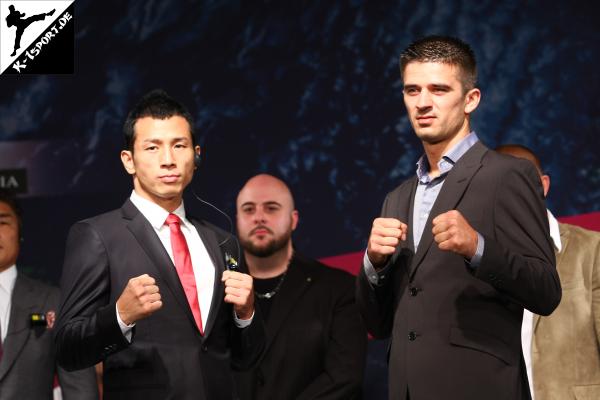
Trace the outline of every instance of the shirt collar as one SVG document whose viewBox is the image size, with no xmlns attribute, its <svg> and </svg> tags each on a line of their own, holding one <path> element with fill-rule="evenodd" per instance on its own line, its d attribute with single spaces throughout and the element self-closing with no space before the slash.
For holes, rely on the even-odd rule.
<svg viewBox="0 0 600 400">
<path fill-rule="evenodd" d="M 559 224 L 557 220 L 549 210 L 547 210 L 549 225 L 550 235 L 554 245 L 555 249 L 560 253 L 562 249 L 562 245 L 560 235 Z"/>
<path fill-rule="evenodd" d="M 15 264 L 0 273 L 0 288 L 4 290 L 7 294 L 11 295 L 14 287 L 17 275 L 17 270 Z"/>
<path fill-rule="evenodd" d="M 132 202 L 156 230 L 161 229 L 164 225 L 167 217 L 170 213 L 159 205 L 149 200 L 142 197 L 133 190 L 130 199 Z M 182 225 L 186 225 L 190 222 L 185 217 L 185 209 L 183 201 L 172 213 L 178 216 L 182 220 Z"/>
<path fill-rule="evenodd" d="M 475 132 L 471 131 L 467 136 L 462 139 L 444 154 L 438 163 L 438 167 L 440 171 L 440 176 L 443 176 L 449 172 L 457 161 L 479 140 Z M 428 174 L 429 170 L 429 166 L 426 155 L 422 155 L 417 162 L 417 168 L 416 173 L 418 178 L 421 183 L 429 183 L 431 179 Z"/>
</svg>

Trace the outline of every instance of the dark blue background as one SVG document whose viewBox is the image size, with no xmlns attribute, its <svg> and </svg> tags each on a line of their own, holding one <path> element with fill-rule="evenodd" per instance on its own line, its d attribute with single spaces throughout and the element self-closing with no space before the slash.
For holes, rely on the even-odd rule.
<svg viewBox="0 0 600 400">
<path fill-rule="evenodd" d="M 137 99 L 149 90 L 160 86 L 187 105 L 196 119 L 204 160 L 192 185 L 198 194 L 234 215 L 235 195 L 248 177 L 262 171 L 280 175 L 293 189 L 301 218 L 294 244 L 304 252 L 316 258 L 364 249 L 372 218 L 378 214 L 384 195 L 414 172 L 414 163 L 422 151 L 404 111 L 397 55 L 410 42 L 425 34 L 453 34 L 470 43 L 478 56 L 482 102 L 474 116 L 473 127 L 488 147 L 509 142 L 523 143 L 538 152 L 553 182 L 548 205 L 558 217 L 600 210 L 600 148 L 597 137 L 600 127 L 600 34 L 594 2 L 492 1 L 256 1 L 77 0 L 75 4 L 75 75 L 0 76 L 0 142 L 32 141 L 53 142 L 43 160 L 56 187 L 53 193 L 23 198 L 25 209 L 25 239 L 20 265 L 35 275 L 51 281 L 58 280 L 66 232 L 73 221 L 120 206 L 132 188 L 118 158 L 122 143 L 121 128 L 126 112 Z M 188 197 L 186 204 L 191 210 L 227 228 L 226 220 Z M 374 366 L 367 381 L 374 387 L 380 372 Z M 36 162 L 37 152 L 23 155 Z M 384 359 L 370 360 L 384 368 Z"/>
</svg>

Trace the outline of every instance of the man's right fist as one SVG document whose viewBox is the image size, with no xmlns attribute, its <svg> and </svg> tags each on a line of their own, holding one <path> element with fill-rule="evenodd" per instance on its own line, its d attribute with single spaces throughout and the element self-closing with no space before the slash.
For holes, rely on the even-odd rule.
<svg viewBox="0 0 600 400">
<path fill-rule="evenodd" d="M 369 239 L 367 253 L 370 261 L 376 269 L 384 266 L 390 257 L 395 251 L 399 243 L 406 240 L 408 226 L 399 220 L 394 218 L 375 218 Z"/>
<path fill-rule="evenodd" d="M 117 301 L 117 308 L 119 316 L 124 323 L 129 325 L 149 316 L 162 307 L 162 303 L 160 294 L 154 278 L 146 274 L 144 274 L 137 277 L 131 278 L 128 283 L 123 292 Z"/>
</svg>

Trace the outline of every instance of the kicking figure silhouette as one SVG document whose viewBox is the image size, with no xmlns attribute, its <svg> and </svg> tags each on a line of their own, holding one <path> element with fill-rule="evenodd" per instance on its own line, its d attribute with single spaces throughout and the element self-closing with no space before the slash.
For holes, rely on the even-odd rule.
<svg viewBox="0 0 600 400">
<path fill-rule="evenodd" d="M 21 13 L 15 9 L 14 5 L 9 5 L 10 14 L 6 18 L 6 22 L 8 27 L 16 26 L 16 35 L 14 49 L 13 54 L 12 52 L 11 57 L 16 55 L 16 51 L 20 48 L 20 41 L 25 29 L 32 23 L 36 21 L 44 20 L 46 16 L 51 16 L 55 13 L 55 9 L 53 9 L 49 12 L 36 15 L 23 19 L 25 17 L 25 13 Z"/>
</svg>

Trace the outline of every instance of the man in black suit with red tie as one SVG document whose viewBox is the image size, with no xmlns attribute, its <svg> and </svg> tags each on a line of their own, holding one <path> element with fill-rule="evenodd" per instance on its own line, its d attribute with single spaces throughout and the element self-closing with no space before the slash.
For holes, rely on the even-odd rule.
<svg viewBox="0 0 600 400">
<path fill-rule="evenodd" d="M 548 225 L 542 187 L 536 170 L 529 162 L 501 155 L 485 147 L 470 126 L 470 115 L 478 106 L 481 94 L 476 85 L 476 65 L 474 53 L 467 44 L 455 38 L 432 36 L 414 42 L 400 56 L 405 106 L 415 133 L 423 144 L 424 152 L 418 163 L 416 176 L 404 182 L 386 197 L 380 218 L 374 220 L 357 286 L 357 300 L 370 332 L 377 337 L 391 337 L 389 356 L 389 393 L 391 399 L 517 400 L 530 398 L 526 372 L 521 352 L 521 321 L 524 307 L 540 315 L 549 315 L 560 302 L 561 292 Z"/>
<path fill-rule="evenodd" d="M 226 258 L 237 253 L 234 239 L 216 227 L 186 215 L 182 198 L 183 190 L 190 183 L 200 151 L 194 140 L 192 117 L 185 108 L 162 91 L 153 91 L 143 97 L 130 113 L 124 126 L 126 149 L 121 152 L 121 160 L 126 170 L 133 178 L 133 193 L 121 208 L 77 223 L 71 229 L 67 242 L 62 281 L 62 298 L 55 338 L 59 363 L 66 369 L 79 369 L 103 361 L 104 399 L 233 399 L 238 397 L 230 369 L 247 369 L 258 360 L 264 347 L 264 327 L 258 311 L 254 306 L 253 283 L 249 275 L 226 269 Z"/>
</svg>

